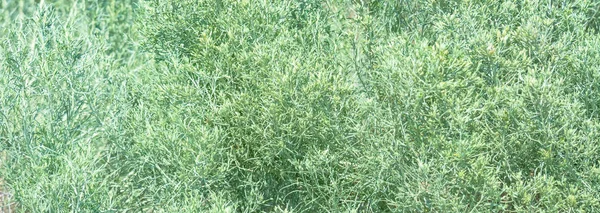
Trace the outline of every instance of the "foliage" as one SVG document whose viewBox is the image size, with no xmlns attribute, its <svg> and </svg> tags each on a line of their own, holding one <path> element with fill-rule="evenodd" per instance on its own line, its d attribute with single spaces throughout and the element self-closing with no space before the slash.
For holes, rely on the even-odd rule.
<svg viewBox="0 0 600 213">
<path fill-rule="evenodd" d="M 56 0 L 42 4 L 30 1 L 0 3 L 0 150 L 7 156 L 0 173 L 21 211 L 310 212 L 560 212 L 575 211 L 592 212 L 600 208 L 600 22 L 599 2 L 587 0 L 567 1 L 534 0 L 520 1 L 456 0 L 407 1 L 335 0 L 269 1 L 195 0 L 107 1 Z"/>
</svg>

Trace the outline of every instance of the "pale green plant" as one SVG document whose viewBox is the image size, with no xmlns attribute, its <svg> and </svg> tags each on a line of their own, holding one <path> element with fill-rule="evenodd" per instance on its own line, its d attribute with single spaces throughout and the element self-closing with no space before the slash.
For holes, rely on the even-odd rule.
<svg viewBox="0 0 600 213">
<path fill-rule="evenodd" d="M 50 1 L 0 1 L 0 152 L 7 155 L 0 169 L 5 188 L 20 212 L 37 212 L 465 212 L 594 212 L 600 208 L 600 68 L 599 3 L 590 0 L 562 1 L 539 0 L 521 1 L 455 0 L 418 1 L 356 1 L 346 0 L 312 1 L 155 0 L 143 1 L 56 0 Z"/>
</svg>

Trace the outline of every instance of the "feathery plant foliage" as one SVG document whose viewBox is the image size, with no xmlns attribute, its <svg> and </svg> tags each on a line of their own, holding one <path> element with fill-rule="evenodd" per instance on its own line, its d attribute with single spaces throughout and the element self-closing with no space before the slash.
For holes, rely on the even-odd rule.
<svg viewBox="0 0 600 213">
<path fill-rule="evenodd" d="M 0 2 L 0 150 L 6 159 L 0 168 L 4 188 L 20 211 L 289 212 L 595 212 L 600 206 L 600 2 L 589 0 L 563 1 L 542 0 L 508 1 L 464 0 L 393 1 L 389 0 L 269 1 L 195 0 L 107 1 L 55 0 L 42 4 L 38 1 Z"/>
</svg>

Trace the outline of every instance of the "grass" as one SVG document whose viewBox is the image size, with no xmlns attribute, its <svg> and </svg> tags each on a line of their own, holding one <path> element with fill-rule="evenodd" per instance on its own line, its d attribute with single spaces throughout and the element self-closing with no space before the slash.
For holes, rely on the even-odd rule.
<svg viewBox="0 0 600 213">
<path fill-rule="evenodd" d="M 7 205 L 13 203 L 17 212 L 490 212 L 596 212 L 600 206 L 600 3 L 588 0 L 562 1 L 539 0 L 517 1 L 457 0 L 415 1 L 368 0 L 292 1 L 167 0 L 145 1 L 87 0 L 9 1 L 0 1 L 0 150 L 3 154 L 0 170 Z"/>
</svg>

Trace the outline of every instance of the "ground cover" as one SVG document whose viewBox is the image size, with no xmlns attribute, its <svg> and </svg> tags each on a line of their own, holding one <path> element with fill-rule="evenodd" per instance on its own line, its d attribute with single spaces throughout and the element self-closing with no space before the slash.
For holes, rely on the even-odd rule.
<svg viewBox="0 0 600 213">
<path fill-rule="evenodd" d="M 16 205 L 16 212 L 128 212 L 582 212 L 595 212 L 600 206 L 600 2 L 586 0 L 568 1 L 535 0 L 521 1 L 488 1 L 484 0 L 378 1 L 243 1 L 213 0 L 97 1 L 93 0 L 17 1 L 0 1 L 0 137 L 2 192 L 7 203 Z"/>
</svg>

